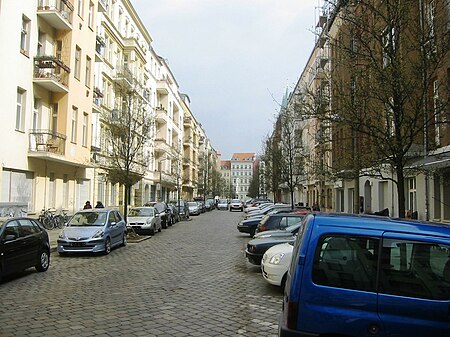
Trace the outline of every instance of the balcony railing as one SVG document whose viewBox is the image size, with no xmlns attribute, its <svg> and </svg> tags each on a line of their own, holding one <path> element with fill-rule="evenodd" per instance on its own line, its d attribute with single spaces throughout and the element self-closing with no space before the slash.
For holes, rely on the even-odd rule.
<svg viewBox="0 0 450 337">
<path fill-rule="evenodd" d="M 39 129 L 34 129 L 29 131 L 29 152 L 43 152 L 64 155 L 65 151 L 66 136 L 62 134 L 55 132 L 51 130 Z"/>
<path fill-rule="evenodd" d="M 119 81 L 121 85 L 130 87 L 133 86 L 134 81 L 133 80 L 134 77 L 132 71 L 126 66 L 119 66 L 121 67 L 116 67 L 116 72 L 114 78 L 118 83 Z"/>
<path fill-rule="evenodd" d="M 56 92 L 68 92 L 68 82 L 70 70 L 68 66 L 63 63 L 63 61 L 54 56 L 38 56 L 34 58 L 34 77 L 35 83 L 39 84 L 51 91 Z"/>
<path fill-rule="evenodd" d="M 67 0 L 39 0 L 38 3 L 37 14 L 40 16 L 53 27 L 60 30 L 72 30 L 72 16 L 74 8 L 72 4 Z"/>
</svg>

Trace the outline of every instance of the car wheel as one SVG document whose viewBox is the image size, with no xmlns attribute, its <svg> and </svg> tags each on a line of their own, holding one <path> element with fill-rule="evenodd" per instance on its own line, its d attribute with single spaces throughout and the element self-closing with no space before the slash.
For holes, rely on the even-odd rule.
<svg viewBox="0 0 450 337">
<path fill-rule="evenodd" d="M 250 237 L 253 237 L 255 234 L 256 229 L 254 227 L 252 230 L 251 228 L 249 235 L 250 233 Z"/>
<path fill-rule="evenodd" d="M 108 255 L 111 251 L 111 241 L 109 237 L 107 239 L 106 237 L 105 244 L 105 248 L 104 246 L 105 250 L 104 251 L 105 255 Z"/>
<path fill-rule="evenodd" d="M 50 260 L 50 255 L 48 251 L 46 250 L 44 250 L 40 252 L 38 264 L 35 267 L 38 272 L 44 272 L 49 268 Z"/>
<path fill-rule="evenodd" d="M 127 244 L 127 234 L 125 231 L 123 234 L 122 246 L 126 246 Z"/>
<path fill-rule="evenodd" d="M 158 232 L 161 232 L 162 230 L 162 228 L 160 226 L 158 229 Z"/>
<path fill-rule="evenodd" d="M 150 235 L 155 235 L 155 229 L 153 228 L 149 230 Z"/>
<path fill-rule="evenodd" d="M 283 276 L 283 278 L 282 278 L 280 286 L 281 286 L 281 290 L 284 292 L 285 287 L 286 283 L 287 275 L 287 271 Z"/>
</svg>

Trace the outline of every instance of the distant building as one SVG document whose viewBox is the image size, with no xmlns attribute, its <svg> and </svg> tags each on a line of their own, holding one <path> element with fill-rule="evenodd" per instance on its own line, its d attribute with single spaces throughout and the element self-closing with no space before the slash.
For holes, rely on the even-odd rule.
<svg viewBox="0 0 450 337">
<path fill-rule="evenodd" d="M 253 177 L 254 168 L 255 160 L 256 160 L 255 153 L 233 153 L 230 163 L 230 183 L 233 187 L 232 192 L 234 193 L 233 197 L 244 200 L 247 196 L 250 184 Z"/>
</svg>

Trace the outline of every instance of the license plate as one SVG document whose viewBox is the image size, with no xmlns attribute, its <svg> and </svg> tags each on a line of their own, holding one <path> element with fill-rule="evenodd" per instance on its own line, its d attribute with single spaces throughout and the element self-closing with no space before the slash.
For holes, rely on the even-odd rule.
<svg viewBox="0 0 450 337">
<path fill-rule="evenodd" d="M 85 243 L 83 242 L 72 242 L 71 245 L 73 247 L 80 247 L 85 246 Z"/>
</svg>

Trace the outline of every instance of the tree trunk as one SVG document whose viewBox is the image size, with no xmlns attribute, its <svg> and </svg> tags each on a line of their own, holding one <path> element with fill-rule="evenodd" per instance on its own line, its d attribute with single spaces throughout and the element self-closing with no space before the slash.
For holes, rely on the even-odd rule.
<svg viewBox="0 0 450 337">
<path fill-rule="evenodd" d="M 397 179 L 397 192 L 398 212 L 398 217 L 401 218 L 405 218 L 405 179 L 403 170 L 403 166 L 399 165 L 398 165 L 396 169 Z"/>
</svg>

